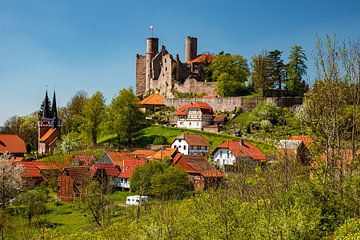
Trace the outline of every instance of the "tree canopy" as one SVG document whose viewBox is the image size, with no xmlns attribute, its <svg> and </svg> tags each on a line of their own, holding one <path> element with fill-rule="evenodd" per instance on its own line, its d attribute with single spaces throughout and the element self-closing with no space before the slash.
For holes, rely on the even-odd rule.
<svg viewBox="0 0 360 240">
<path fill-rule="evenodd" d="M 301 96 L 307 91 L 308 87 L 308 86 L 303 78 L 303 76 L 307 74 L 306 73 L 307 67 L 305 63 L 307 60 L 305 53 L 302 47 L 297 45 L 291 47 L 291 52 L 289 57 L 289 61 L 287 65 L 287 72 L 286 89 L 294 91 L 297 94 Z"/>
<path fill-rule="evenodd" d="M 236 55 L 226 54 L 221 53 L 215 57 L 209 65 L 205 70 L 210 77 L 211 80 L 216 82 L 216 91 L 219 96 L 237 96 L 245 93 L 246 91 L 245 83 L 249 75 L 249 70 L 248 66 L 247 61 L 244 57 L 240 55 Z"/>
</svg>

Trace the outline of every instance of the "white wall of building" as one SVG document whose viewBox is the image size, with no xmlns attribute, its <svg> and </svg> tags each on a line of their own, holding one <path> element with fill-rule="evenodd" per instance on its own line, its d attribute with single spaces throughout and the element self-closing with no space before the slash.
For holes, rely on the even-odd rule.
<svg viewBox="0 0 360 240">
<path fill-rule="evenodd" d="M 185 155 L 188 155 L 189 153 L 189 146 L 187 142 L 183 139 L 174 139 L 176 140 L 172 143 L 171 148 L 177 148 L 179 152 Z"/>
<path fill-rule="evenodd" d="M 230 165 L 234 165 L 235 161 L 236 163 L 236 158 L 232 153 L 230 150 L 226 149 L 217 149 L 214 154 L 213 156 L 214 160 L 219 166 Z"/>
</svg>

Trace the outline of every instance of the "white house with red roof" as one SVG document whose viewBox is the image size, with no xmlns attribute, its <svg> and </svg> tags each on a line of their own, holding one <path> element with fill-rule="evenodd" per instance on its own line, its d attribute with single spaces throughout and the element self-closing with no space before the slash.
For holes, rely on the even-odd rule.
<svg viewBox="0 0 360 240">
<path fill-rule="evenodd" d="M 202 130 L 204 127 L 210 125 L 212 122 L 214 113 L 212 108 L 208 103 L 202 102 L 194 102 L 196 103 L 187 104 L 182 106 L 178 108 L 176 114 L 178 118 L 177 123 L 177 127 L 181 128 L 196 129 Z"/>
<path fill-rule="evenodd" d="M 208 141 L 201 135 L 197 134 L 186 133 L 177 137 L 171 144 L 171 148 L 177 149 L 177 151 L 185 155 L 206 155 L 209 151 L 210 145 Z"/>
<path fill-rule="evenodd" d="M 120 188 L 129 190 L 130 188 L 130 180 L 132 176 L 134 170 L 139 166 L 145 165 L 146 161 L 144 160 L 137 160 L 125 159 L 120 167 L 121 171 L 117 178 L 115 182 L 116 186 Z"/>
<path fill-rule="evenodd" d="M 220 166 L 230 165 L 234 165 L 235 163 L 239 163 L 247 165 L 258 165 L 264 163 L 266 160 L 266 158 L 262 152 L 255 146 L 247 142 L 242 140 L 238 141 L 227 141 L 218 146 L 215 150 L 213 154 L 213 158 L 216 163 Z"/>
</svg>

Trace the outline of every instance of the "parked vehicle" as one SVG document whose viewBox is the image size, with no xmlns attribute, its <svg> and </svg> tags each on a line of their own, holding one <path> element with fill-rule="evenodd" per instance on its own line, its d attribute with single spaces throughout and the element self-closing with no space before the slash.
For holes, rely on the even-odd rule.
<svg viewBox="0 0 360 240">
<path fill-rule="evenodd" d="M 140 199 L 140 195 L 131 195 L 133 196 L 128 196 L 126 199 L 126 205 L 133 206 L 137 206 L 147 204 L 150 199 L 150 197 L 148 196 L 141 196 L 141 197 Z"/>
</svg>

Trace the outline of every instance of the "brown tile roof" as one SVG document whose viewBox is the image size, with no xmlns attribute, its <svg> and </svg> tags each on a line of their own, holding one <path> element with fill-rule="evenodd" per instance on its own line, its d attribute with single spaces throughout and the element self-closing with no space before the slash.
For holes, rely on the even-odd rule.
<svg viewBox="0 0 360 240">
<path fill-rule="evenodd" d="M 305 146 L 309 147 L 309 146 L 312 142 L 312 138 L 308 136 L 304 135 L 300 135 L 302 136 L 292 136 L 291 135 L 290 140 L 299 140 L 304 141 L 302 142 L 306 145 Z"/>
<path fill-rule="evenodd" d="M 152 158 L 155 159 L 161 160 L 164 159 L 169 159 L 171 160 L 174 156 L 175 152 L 176 154 L 176 149 L 174 148 L 165 148 L 167 149 L 162 149 L 158 151 L 154 154 Z"/>
<path fill-rule="evenodd" d="M 210 63 L 213 59 L 214 57 L 210 54 L 202 54 L 196 57 L 196 58 L 192 60 L 187 62 L 188 63 L 203 63 L 208 62 Z"/>
<path fill-rule="evenodd" d="M 156 151 L 148 149 L 139 149 L 135 150 L 129 154 L 136 155 L 141 155 L 145 157 L 152 157 L 156 152 Z"/>
<path fill-rule="evenodd" d="M 199 174 L 203 176 L 204 177 L 223 177 L 224 175 L 223 173 L 218 170 L 212 165 L 208 162 L 204 156 L 186 155 L 180 154 L 182 153 L 177 153 L 173 161 L 173 165 L 182 169 L 186 171 L 187 173 L 192 174 Z"/>
<path fill-rule="evenodd" d="M 90 163 L 95 161 L 96 159 L 97 158 L 93 155 L 87 155 L 77 154 L 72 157 L 80 162 L 78 163 L 81 163 L 86 166 L 88 166 Z"/>
<path fill-rule="evenodd" d="M 220 115 L 216 115 L 213 120 L 214 122 L 218 122 L 226 120 L 225 119 L 225 115 L 223 114 L 218 114 Z"/>
<path fill-rule="evenodd" d="M 201 135 L 199 134 L 195 134 L 188 133 L 181 135 L 175 139 L 183 139 L 191 146 L 205 146 L 209 147 L 210 145 L 208 141 Z"/>
<path fill-rule="evenodd" d="M 10 153 L 27 153 L 26 148 L 24 140 L 19 136 L 15 134 L 0 134 L 0 152 L 4 152 L 6 151 Z"/>
<path fill-rule="evenodd" d="M 194 108 L 202 109 L 201 110 L 202 112 L 208 114 L 213 114 L 213 112 L 212 108 L 208 103 L 202 102 L 194 102 L 196 103 L 187 104 L 179 107 L 176 113 L 176 115 L 187 115 L 189 109 Z"/>
<path fill-rule="evenodd" d="M 217 147 L 215 151 L 218 149 L 229 149 L 236 157 L 241 158 L 245 158 L 249 157 L 255 160 L 259 160 L 263 161 L 267 159 L 266 158 L 260 150 L 256 147 L 248 142 L 243 141 L 243 144 L 240 143 L 240 141 L 226 141 Z"/>
<path fill-rule="evenodd" d="M 141 101 L 140 100 L 140 104 L 145 105 L 164 105 L 164 99 L 160 94 L 156 93 L 157 94 L 153 94 L 146 98 Z"/>
<path fill-rule="evenodd" d="M 40 138 L 40 142 L 46 142 L 50 137 L 51 135 L 55 133 L 57 129 L 55 128 L 51 128 Z"/>
</svg>

